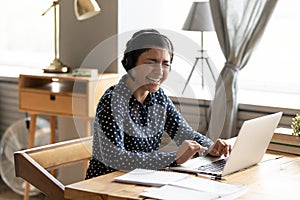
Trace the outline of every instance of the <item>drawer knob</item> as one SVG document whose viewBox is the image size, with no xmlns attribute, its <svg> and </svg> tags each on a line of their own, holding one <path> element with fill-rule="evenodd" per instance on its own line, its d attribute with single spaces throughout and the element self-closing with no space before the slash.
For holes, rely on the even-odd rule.
<svg viewBox="0 0 300 200">
<path fill-rule="evenodd" d="M 55 101 L 56 97 L 54 96 L 56 95 L 50 94 L 50 99 L 51 101 Z"/>
</svg>

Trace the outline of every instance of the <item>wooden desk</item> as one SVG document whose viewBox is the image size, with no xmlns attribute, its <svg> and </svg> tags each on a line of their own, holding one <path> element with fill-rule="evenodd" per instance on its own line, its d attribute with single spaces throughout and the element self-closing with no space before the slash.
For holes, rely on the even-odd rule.
<svg viewBox="0 0 300 200">
<path fill-rule="evenodd" d="M 248 192 L 238 198 L 239 199 L 285 199 L 295 197 L 293 198 L 299 197 L 300 179 L 300 156 L 279 153 L 269 152 L 265 155 L 269 157 L 272 155 L 279 155 L 284 157 L 276 159 L 267 160 L 257 165 L 245 170 L 226 176 L 222 182 L 233 184 L 243 184 L 247 186 Z M 65 199 L 87 199 L 91 200 L 102 199 L 110 200 L 123 199 L 143 199 L 138 196 L 148 186 L 142 186 L 138 185 L 113 182 L 113 178 L 124 173 L 122 172 L 115 172 L 110 174 L 83 181 L 69 185 L 65 187 Z"/>
</svg>

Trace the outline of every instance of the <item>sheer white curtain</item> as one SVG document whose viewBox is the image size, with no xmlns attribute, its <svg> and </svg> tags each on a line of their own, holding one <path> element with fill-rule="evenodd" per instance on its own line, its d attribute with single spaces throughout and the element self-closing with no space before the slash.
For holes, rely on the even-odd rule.
<svg viewBox="0 0 300 200">
<path fill-rule="evenodd" d="M 229 138 L 236 135 L 237 103 L 237 82 L 239 71 L 243 69 L 247 63 L 254 49 L 261 37 L 269 20 L 277 2 L 277 0 L 210 0 L 212 14 L 217 35 L 221 48 L 226 60 L 226 62 L 217 80 L 215 91 L 215 96 L 211 104 L 211 113 L 208 134 L 212 139 L 220 138 Z"/>
</svg>

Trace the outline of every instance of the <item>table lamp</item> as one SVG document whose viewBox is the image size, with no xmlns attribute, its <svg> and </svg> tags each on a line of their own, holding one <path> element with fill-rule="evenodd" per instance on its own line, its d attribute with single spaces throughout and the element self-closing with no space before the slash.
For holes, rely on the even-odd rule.
<svg viewBox="0 0 300 200">
<path fill-rule="evenodd" d="M 182 94 L 185 90 L 189 82 L 193 72 L 198 63 L 199 59 L 201 59 L 202 84 L 202 89 L 204 86 L 204 79 L 203 75 L 204 61 L 206 62 L 211 72 L 212 72 L 212 70 L 207 59 L 209 58 L 206 56 L 204 56 L 203 41 L 203 32 L 208 31 L 214 31 L 214 25 L 212 19 L 209 2 L 208 1 L 205 1 L 201 2 L 193 2 L 188 15 L 182 29 L 184 30 L 191 31 L 200 31 L 201 35 L 201 44 L 200 42 L 201 47 L 200 51 L 201 55 L 200 57 L 196 57 L 196 59 L 189 76 L 186 82 Z"/>
<path fill-rule="evenodd" d="M 70 71 L 70 68 L 64 64 L 60 61 L 59 56 L 58 50 L 59 50 L 58 46 L 59 44 L 57 30 L 57 23 L 58 25 L 57 18 L 57 7 L 61 1 L 62 0 L 57 0 L 52 2 L 52 5 L 41 15 L 44 16 L 53 6 L 54 12 L 54 59 L 52 63 L 47 67 L 42 70 L 46 73 L 66 73 Z M 101 10 L 96 0 L 74 0 L 74 10 L 77 20 L 85 20 L 90 18 L 98 14 Z"/>
</svg>

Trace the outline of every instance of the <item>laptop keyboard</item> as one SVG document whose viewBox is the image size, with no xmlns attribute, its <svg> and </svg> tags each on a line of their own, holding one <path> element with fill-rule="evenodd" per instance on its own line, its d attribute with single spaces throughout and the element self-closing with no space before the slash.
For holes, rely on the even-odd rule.
<svg viewBox="0 0 300 200">
<path fill-rule="evenodd" d="M 208 172 L 221 172 L 223 169 L 226 163 L 227 159 L 228 158 L 223 158 L 225 159 L 221 159 L 205 165 L 201 165 L 203 166 L 198 167 L 198 170 Z"/>
</svg>

